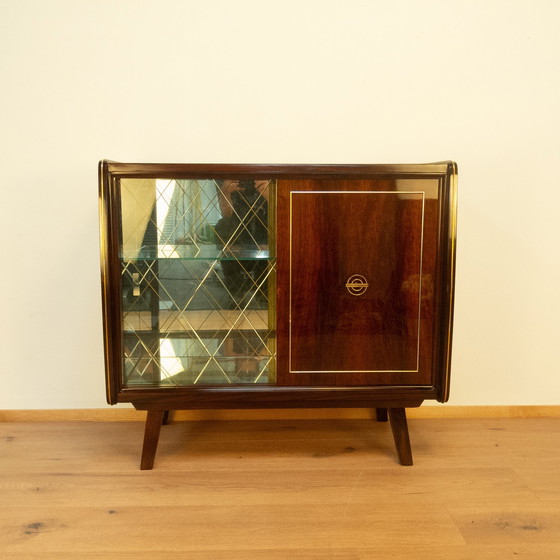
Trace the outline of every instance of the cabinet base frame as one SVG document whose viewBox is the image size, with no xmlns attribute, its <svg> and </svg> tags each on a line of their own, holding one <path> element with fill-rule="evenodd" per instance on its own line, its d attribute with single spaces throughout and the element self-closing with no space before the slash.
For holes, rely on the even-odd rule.
<svg viewBox="0 0 560 560">
<path fill-rule="evenodd" d="M 377 422 L 384 422 L 389 421 L 391 428 L 399 462 L 402 466 L 411 466 L 413 462 L 405 406 L 388 403 L 384 403 L 375 406 Z M 140 470 L 152 470 L 154 463 L 160 434 L 161 426 L 167 424 L 171 407 L 165 407 L 165 402 L 152 406 L 141 405 L 134 403 L 135 408 L 147 411 L 143 444 L 140 466 Z M 410 403 L 409 407 L 418 407 L 421 403 Z"/>
</svg>

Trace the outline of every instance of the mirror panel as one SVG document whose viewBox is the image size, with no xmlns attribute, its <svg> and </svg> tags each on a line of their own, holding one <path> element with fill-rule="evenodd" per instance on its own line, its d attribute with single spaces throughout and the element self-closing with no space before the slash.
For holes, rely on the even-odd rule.
<svg viewBox="0 0 560 560">
<path fill-rule="evenodd" d="M 120 218 L 120 251 L 124 363 L 122 384 L 126 386 L 189 386 L 195 384 L 269 383 L 275 380 L 276 335 L 275 328 L 275 204 L 276 183 L 269 180 L 120 178 L 118 182 Z"/>
</svg>

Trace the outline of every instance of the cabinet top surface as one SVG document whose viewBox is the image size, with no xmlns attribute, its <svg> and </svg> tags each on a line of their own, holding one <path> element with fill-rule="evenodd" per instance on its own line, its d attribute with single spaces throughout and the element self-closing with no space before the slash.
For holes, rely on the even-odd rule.
<svg viewBox="0 0 560 560">
<path fill-rule="evenodd" d="M 199 174 L 218 176 L 222 175 L 228 176 L 234 173 L 238 176 L 245 174 L 253 176 L 257 174 L 262 177 L 325 176 L 337 176 L 360 177 L 391 174 L 404 175 L 410 174 L 417 175 L 440 175 L 450 173 L 456 173 L 456 164 L 451 161 L 415 164 L 263 164 L 169 163 L 127 163 L 101 160 L 100 167 L 103 171 L 120 176 L 165 177 L 195 176 Z"/>
</svg>

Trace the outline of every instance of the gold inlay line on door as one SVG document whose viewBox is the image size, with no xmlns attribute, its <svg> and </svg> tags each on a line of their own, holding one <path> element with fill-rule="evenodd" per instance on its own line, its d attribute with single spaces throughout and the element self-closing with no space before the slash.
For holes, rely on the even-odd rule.
<svg viewBox="0 0 560 560">
<path fill-rule="evenodd" d="M 288 337 L 289 373 L 419 373 L 420 349 L 421 315 L 422 291 L 423 256 L 424 242 L 425 204 L 426 195 L 426 191 L 333 191 L 316 190 L 312 191 L 290 191 L 289 210 L 289 332 Z M 401 369 L 365 370 L 292 370 L 292 289 L 293 279 L 292 270 L 293 226 L 293 199 L 294 195 L 308 195 L 310 194 L 367 194 L 420 195 L 422 201 L 420 251 L 419 283 L 418 308 L 418 323 L 416 347 L 416 369 L 406 370 Z"/>
</svg>

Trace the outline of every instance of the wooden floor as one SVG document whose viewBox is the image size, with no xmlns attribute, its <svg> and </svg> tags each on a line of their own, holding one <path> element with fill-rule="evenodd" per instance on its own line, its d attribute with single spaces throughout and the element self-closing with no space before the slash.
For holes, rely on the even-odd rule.
<svg viewBox="0 0 560 560">
<path fill-rule="evenodd" d="M 143 425 L 135 422 L 0 422 L 0 559 L 153 559 L 180 560 L 314 559 L 361 560 L 366 559 L 449 560 L 560 559 L 560 418 L 413 419 L 409 420 L 415 467 L 398 466 L 388 424 L 365 420 L 291 420 L 178 422 L 163 427 L 154 471 L 138 470 Z"/>
</svg>

